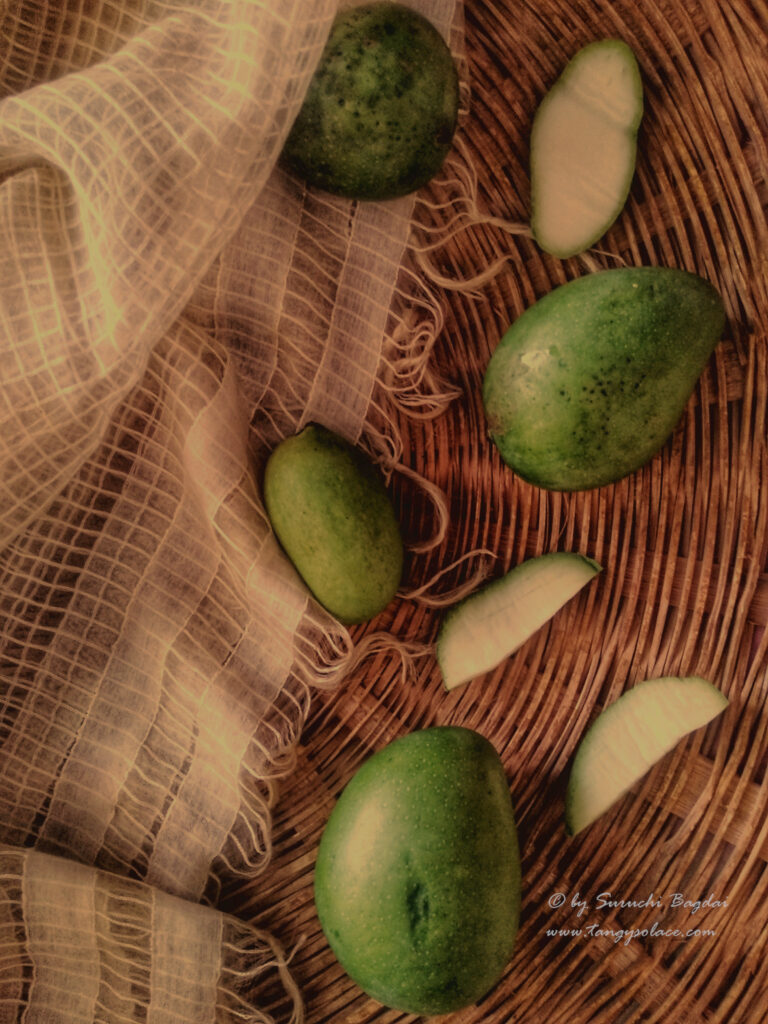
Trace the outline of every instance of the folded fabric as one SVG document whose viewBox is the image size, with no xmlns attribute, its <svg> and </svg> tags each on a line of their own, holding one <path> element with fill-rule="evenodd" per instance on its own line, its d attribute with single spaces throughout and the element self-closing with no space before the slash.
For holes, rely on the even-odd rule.
<svg viewBox="0 0 768 1024">
<path fill-rule="evenodd" d="M 420 309 L 432 316 L 413 275 L 403 274 L 414 200 L 363 205 L 310 193 L 277 166 L 280 148 L 301 101 L 335 14 L 336 0 L 199 0 L 187 2 L 108 0 L 82 8 L 20 0 L 5 9 L 0 111 L 0 437 L 0 629 L 3 647 L 0 771 L 0 840 L 37 848 L 130 876 L 191 899 L 215 900 L 222 880 L 258 872 L 268 863 L 274 779 L 288 772 L 312 688 L 341 671 L 351 655 L 350 636 L 313 601 L 274 541 L 260 498 L 259 469 L 273 444 L 311 418 L 389 453 L 398 443 L 377 388 L 403 347 L 403 325 Z M 448 34 L 454 0 L 424 0 L 424 11 Z"/>
<path fill-rule="evenodd" d="M 0 1021 L 44 1021 L 48 1024 L 81 1024 L 95 1020 L 160 1024 L 243 1024 L 299 1023 L 302 1016 L 299 995 L 288 973 L 284 954 L 270 937 L 232 917 L 164 893 L 152 887 L 45 853 L 0 846 Z"/>
</svg>

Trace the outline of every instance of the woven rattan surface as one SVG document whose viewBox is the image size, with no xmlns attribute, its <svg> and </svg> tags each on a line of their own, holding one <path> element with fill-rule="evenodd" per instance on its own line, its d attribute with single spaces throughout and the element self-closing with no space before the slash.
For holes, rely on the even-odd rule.
<svg viewBox="0 0 768 1024">
<path fill-rule="evenodd" d="M 494 576 L 532 554 L 558 549 L 580 550 L 603 563 L 603 574 L 497 671 L 451 694 L 444 693 L 433 656 L 416 657 L 409 675 L 391 652 L 367 658 L 336 691 L 316 693 L 293 776 L 284 784 L 276 811 L 273 866 L 268 874 L 229 894 L 230 905 L 298 947 L 293 962 L 311 1024 L 409 1020 L 372 1002 L 344 975 L 322 936 L 312 901 L 312 868 L 321 831 L 340 789 L 367 756 L 398 735 L 433 724 L 467 724 L 490 738 L 502 756 L 516 807 L 523 857 L 523 912 L 516 952 L 503 979 L 481 1004 L 448 1018 L 454 1022 L 576 1023 L 762 1021 L 768 1019 L 766 880 L 768 876 L 766 665 L 768 656 L 768 507 L 766 485 L 767 312 L 768 7 L 763 0 L 470 0 L 464 14 L 472 103 L 459 143 L 477 175 L 477 209 L 487 220 L 465 225 L 429 259 L 434 271 L 456 283 L 495 268 L 474 290 L 444 288 L 445 322 L 431 366 L 461 393 L 433 420 L 400 416 L 406 465 L 446 491 L 451 518 L 441 545 L 408 561 L 406 590 L 431 582 L 428 596 L 447 594 L 481 566 Z M 580 494 L 547 493 L 523 482 L 504 466 L 487 437 L 479 391 L 484 367 L 507 324 L 538 296 L 590 268 L 578 259 L 564 262 L 543 255 L 529 238 L 508 233 L 500 221 L 526 221 L 529 207 L 528 136 L 536 104 L 578 46 L 604 36 L 621 36 L 635 49 L 644 78 L 645 108 L 636 174 L 627 207 L 594 256 L 597 266 L 660 264 L 696 271 L 717 284 L 727 304 L 728 326 L 670 442 L 648 466 L 617 484 Z M 600 708 L 643 677 L 695 673 L 708 677 L 729 695 L 732 706 L 715 724 L 689 737 L 602 820 L 575 839 L 566 838 L 562 817 L 568 763 L 584 729 Z M 355 637 L 385 628 L 404 641 L 433 642 L 442 611 L 434 604 L 405 596 Z M 434 532 L 434 507 L 408 479 L 395 474 L 393 484 L 406 538 L 414 544 Z M 700 929 L 698 936 L 621 939 L 584 930 L 651 929 Z M 598 907 L 601 892 L 617 900 L 649 900 L 649 907 Z M 709 907 L 674 906 L 676 893 Z M 576 899 L 588 899 L 592 910 L 579 918 Z M 546 934 L 580 927 L 582 935 Z"/>
</svg>

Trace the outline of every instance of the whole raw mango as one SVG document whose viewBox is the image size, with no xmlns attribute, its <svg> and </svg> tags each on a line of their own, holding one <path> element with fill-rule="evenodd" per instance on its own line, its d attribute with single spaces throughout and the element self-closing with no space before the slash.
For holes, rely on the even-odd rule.
<svg viewBox="0 0 768 1024">
<path fill-rule="evenodd" d="M 267 461 L 264 477 L 264 501 L 273 529 L 284 550 L 318 601 L 344 623 L 366 621 L 384 608 L 394 598 L 402 576 L 403 548 L 399 525 L 382 476 L 364 453 L 330 430 L 318 424 L 309 424 L 299 433 L 280 442 Z"/>
<path fill-rule="evenodd" d="M 506 463 L 522 478 L 547 489 L 568 491 L 588 489 L 619 480 L 647 463 L 669 438 L 724 328 L 724 303 L 715 288 L 697 275 L 672 268 L 643 267 L 608 270 L 589 274 L 554 289 L 524 312 L 504 334 L 486 369 L 482 394 L 490 433 Z"/>
<path fill-rule="evenodd" d="M 390 743 L 364 763 L 345 788 L 329 818 L 320 843 L 315 872 L 315 898 L 318 915 L 329 944 L 351 978 L 371 996 L 388 1007 L 426 1015 L 448 1013 L 476 1002 L 499 980 L 513 952 L 520 911 L 520 858 L 511 798 L 501 761 L 493 746 L 476 731 L 460 727 L 440 726 L 413 732 Z"/>
<path fill-rule="evenodd" d="M 449 151 L 457 124 L 459 95 L 457 74 L 451 52 L 436 28 L 419 13 L 399 3 L 377 2 L 345 8 L 338 14 L 299 113 L 283 148 L 282 161 L 310 184 L 329 192 L 357 199 L 388 199 L 415 191 L 435 175 Z"/>
</svg>

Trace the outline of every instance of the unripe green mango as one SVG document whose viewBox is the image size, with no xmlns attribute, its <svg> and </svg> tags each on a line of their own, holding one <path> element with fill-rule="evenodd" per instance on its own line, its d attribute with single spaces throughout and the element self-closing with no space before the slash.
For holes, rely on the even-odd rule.
<svg viewBox="0 0 768 1024">
<path fill-rule="evenodd" d="M 452 54 L 437 29 L 423 16 L 404 4 L 380 0 L 339 10 L 325 48 L 282 153 L 282 162 L 313 186 L 335 194 L 362 200 L 388 199 L 416 191 L 436 174 L 450 149 L 457 124 L 459 100 L 458 77 Z"/>
<path fill-rule="evenodd" d="M 619 268 L 586 275 L 553 290 L 524 312 L 504 334 L 486 369 L 482 396 L 490 433 L 506 463 L 521 477 L 544 488 L 566 491 L 583 490 L 617 481 L 647 463 L 669 438 L 722 332 L 725 319 L 723 301 L 713 286 L 694 274 L 668 267 Z"/>
<path fill-rule="evenodd" d="M 329 944 L 352 979 L 371 996 L 387 1006 L 424 1015 L 448 1013 L 478 1001 L 499 979 L 513 952 L 520 911 L 520 858 L 511 798 L 501 761 L 493 746 L 475 730 L 443 725 L 413 732 L 390 743 L 364 763 L 345 788 L 327 822 L 317 856 L 314 887 L 317 912 Z"/>
<path fill-rule="evenodd" d="M 402 576 L 403 548 L 399 525 L 382 476 L 364 453 L 325 427 L 310 423 L 299 433 L 280 442 L 267 461 L 264 477 L 264 501 L 273 529 L 284 550 L 318 601 L 343 623 L 363 622 L 377 614 L 394 598 Z"/>
</svg>

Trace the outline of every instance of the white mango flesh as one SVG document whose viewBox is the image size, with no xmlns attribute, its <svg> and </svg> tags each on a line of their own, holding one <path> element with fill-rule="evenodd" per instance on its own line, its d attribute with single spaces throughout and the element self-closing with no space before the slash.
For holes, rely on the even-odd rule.
<svg viewBox="0 0 768 1024">
<path fill-rule="evenodd" d="M 592 823 L 614 804 L 687 734 L 707 724 L 727 707 L 728 699 L 708 681 L 699 677 L 663 677 L 639 683 L 600 713 L 582 739 L 573 763 L 566 796 L 566 828 L 573 836 Z"/>
<path fill-rule="evenodd" d="M 532 231 L 537 242 L 544 251 L 564 258 L 583 252 L 607 231 L 625 205 L 635 168 L 637 134 L 643 110 L 642 84 L 636 59 L 630 48 L 620 40 L 602 40 L 580 49 L 541 103 L 534 120 L 531 142 L 532 198 Z"/>
<path fill-rule="evenodd" d="M 437 642 L 437 656 L 446 689 L 450 690 L 494 668 L 516 650 L 590 580 L 599 572 L 601 567 L 591 559 L 572 552 L 553 552 L 529 559 L 468 597 L 449 612 L 442 624 Z"/>
</svg>

